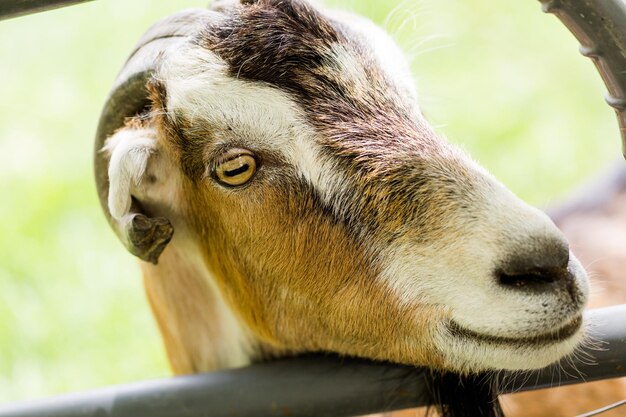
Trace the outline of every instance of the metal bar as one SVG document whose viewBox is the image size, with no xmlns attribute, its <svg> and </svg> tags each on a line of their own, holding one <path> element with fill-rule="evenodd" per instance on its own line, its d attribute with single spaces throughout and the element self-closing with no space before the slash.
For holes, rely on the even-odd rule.
<svg viewBox="0 0 626 417">
<path fill-rule="evenodd" d="M 220 417 L 224 416 L 253 417 L 334 417 L 360 415 L 427 405 L 429 396 L 426 385 L 427 371 L 418 368 L 330 356 L 317 355 L 282 360 L 226 371 L 137 383 L 84 393 L 66 395 L 50 399 L 19 403 L 0 407 L 0 417 Z M 540 389 L 558 383 L 562 385 L 626 376 L 626 305 L 589 311 L 585 318 L 591 324 L 590 337 L 603 340 L 595 347 L 585 347 L 570 364 L 566 361 L 518 379 L 515 375 L 505 376 L 502 383 L 506 391 Z"/>
<path fill-rule="evenodd" d="M 92 0 L 0 0 L 0 20 L 11 18 L 54 9 L 62 7 L 86 2 Z"/>
<path fill-rule="evenodd" d="M 418 368 L 327 356 L 309 356 L 256 365 L 241 369 L 132 384 L 107 389 L 0 407 L 0 417 L 163 417 L 175 415 L 180 417 L 223 416 L 255 417 L 274 416 L 300 416 L 337 417 L 407 408 L 427 404 L 426 371 Z M 608 102 L 616 109 L 626 147 L 626 79 L 623 74 L 626 63 L 626 4 L 620 1 L 600 0 L 541 0 L 546 11 L 555 12 L 582 43 L 581 52 L 593 59 L 609 90 Z M 556 382 L 562 385 L 626 376 L 626 305 L 588 312 L 587 319 L 596 324 L 591 330 L 592 337 L 602 341 L 599 348 L 585 347 L 576 358 L 527 375 L 523 379 L 513 374 L 504 377 L 502 382 L 506 390 L 532 390 L 551 386 Z M 0 5 L 0 19 L 17 16 L 82 2 L 86 0 L 25 0 L 13 1 L 1 0 Z"/>
<path fill-rule="evenodd" d="M 626 156 L 626 74 L 624 70 L 626 66 L 626 2 L 622 0 L 538 0 L 542 3 L 544 11 L 555 14 L 575 36 L 581 44 L 580 49 L 582 54 L 592 59 L 608 90 L 607 102 L 616 110 L 622 138 L 622 151 Z"/>
</svg>

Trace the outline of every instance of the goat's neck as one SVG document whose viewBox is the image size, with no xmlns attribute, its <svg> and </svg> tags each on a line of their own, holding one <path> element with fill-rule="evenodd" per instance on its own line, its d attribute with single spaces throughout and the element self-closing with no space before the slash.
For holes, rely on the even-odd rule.
<svg viewBox="0 0 626 417">
<path fill-rule="evenodd" d="M 172 369 L 176 374 L 183 374 L 201 372 L 243 366 L 250 363 L 258 348 L 245 329 L 226 304 L 212 278 L 207 271 L 198 252 L 179 241 L 173 241 L 160 257 L 158 265 L 142 263 L 142 267 L 147 295 L 161 332 Z"/>
</svg>

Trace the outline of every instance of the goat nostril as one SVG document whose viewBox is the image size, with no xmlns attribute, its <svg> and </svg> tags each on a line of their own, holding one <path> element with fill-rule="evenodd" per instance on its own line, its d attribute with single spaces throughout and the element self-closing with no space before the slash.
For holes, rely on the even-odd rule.
<svg viewBox="0 0 626 417">
<path fill-rule="evenodd" d="M 538 268 L 523 272 L 508 272 L 500 271 L 496 273 L 500 284 L 511 287 L 520 288 L 537 288 L 542 287 L 542 284 L 549 284 L 563 280 L 567 277 L 567 271 L 565 270 L 554 268 Z"/>
<path fill-rule="evenodd" d="M 532 239 L 524 247 L 520 247 L 502 263 L 496 271 L 496 277 L 500 284 L 504 286 L 539 291 L 553 291 L 556 283 L 558 287 L 567 286 L 572 277 L 568 270 L 569 260 L 569 248 L 567 242 L 559 236 L 554 236 L 550 238 L 540 237 Z"/>
</svg>

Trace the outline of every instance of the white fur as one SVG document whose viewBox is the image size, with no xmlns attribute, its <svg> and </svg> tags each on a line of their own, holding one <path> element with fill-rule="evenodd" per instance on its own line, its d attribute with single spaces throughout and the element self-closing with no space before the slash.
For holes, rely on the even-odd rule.
<svg viewBox="0 0 626 417">
<path fill-rule="evenodd" d="M 443 354 L 446 367 L 468 372 L 491 369 L 502 370 L 531 370 L 545 367 L 567 355 L 571 354 L 584 338 L 584 332 L 585 324 L 579 331 L 571 337 L 556 343 L 552 343 L 541 347 L 515 346 L 508 344 L 500 345 L 464 338 L 458 338 L 452 335 L 442 326 L 435 335 L 434 341 Z"/>
<path fill-rule="evenodd" d="M 301 110 L 287 94 L 273 87 L 230 77 L 225 62 L 213 53 L 199 46 L 189 45 L 166 58 L 166 62 L 159 72 L 159 76 L 165 83 L 167 91 L 167 108 L 175 118 L 178 113 L 193 121 L 206 123 L 218 131 L 225 131 L 229 127 L 237 140 L 246 139 L 252 149 L 266 149 L 280 153 L 292 164 L 298 168 L 303 177 L 319 191 L 322 197 L 328 200 L 339 192 L 344 181 L 340 173 L 329 160 L 322 158 L 315 139 L 316 133 L 307 123 Z M 207 142 L 207 146 L 214 146 L 220 144 Z"/>
<path fill-rule="evenodd" d="M 359 39 L 367 48 L 367 50 L 376 64 L 383 72 L 387 76 L 387 80 L 394 85 L 407 97 L 406 104 L 412 104 L 416 106 L 417 102 L 417 95 L 414 81 L 408 64 L 403 53 L 391 37 L 384 31 L 370 20 L 366 18 L 352 13 L 332 10 L 323 10 L 324 14 L 331 18 L 339 21 L 350 28 L 355 39 Z M 345 68 L 356 67 L 353 65 L 346 65 Z M 362 66 L 362 64 L 357 63 L 356 66 Z M 338 55 L 345 57 L 345 54 Z"/>
<path fill-rule="evenodd" d="M 371 89 L 371 82 L 368 78 L 361 61 L 357 56 L 340 43 L 336 43 L 332 47 L 326 60 L 327 70 L 333 71 L 336 81 L 344 85 L 347 91 L 354 94 Z"/>
<path fill-rule="evenodd" d="M 475 192 L 481 193 L 482 206 L 472 207 L 479 215 L 479 220 L 465 225 L 461 236 L 453 233 L 429 245 L 414 245 L 410 243 L 393 244 L 383 250 L 385 267 L 380 277 L 404 305 L 425 303 L 445 306 L 451 319 L 464 328 L 486 336 L 517 338 L 524 338 L 557 330 L 579 315 L 581 306 L 565 313 L 561 310 L 564 294 L 553 292 L 531 294 L 500 285 L 494 274 L 499 262 L 512 253 L 521 242 L 561 237 L 561 233 L 545 214 L 521 201 L 479 168 L 475 174 L 485 180 L 482 191 L 477 180 Z M 491 343 L 455 339 L 442 327 L 435 341 L 448 362 L 458 369 L 530 369 L 544 366 L 571 352 L 582 337 L 582 330 L 567 340 L 539 348 L 515 348 L 508 345 L 499 346 Z M 586 299 L 588 290 L 585 271 L 575 257 L 570 253 L 570 268 L 574 276 L 576 287 Z"/>
<path fill-rule="evenodd" d="M 156 150 L 156 142 L 152 131 L 145 129 L 122 129 L 108 139 L 104 149 L 110 153 L 110 159 L 108 171 L 109 181 L 109 187 L 108 204 L 110 213 L 114 219 L 120 220 L 129 212 L 131 205 L 131 189 L 139 185 L 146 170 L 149 158 Z"/>
<path fill-rule="evenodd" d="M 187 231 L 179 227 L 176 233 L 173 244 L 184 257 L 192 274 L 197 275 L 207 284 L 207 298 L 211 301 L 207 308 L 207 316 L 213 320 L 218 329 L 216 333 L 204 334 L 201 329 L 187 328 L 183 325 L 183 329 L 174 329 L 188 332 L 187 336 L 193 336 L 194 343 L 192 347 L 197 368 L 206 371 L 227 368 L 233 368 L 245 366 L 251 363 L 250 358 L 258 355 L 257 346 L 250 330 L 235 314 L 227 304 L 202 257 L 200 249 L 186 235 Z M 175 277 L 178 272 L 178 263 L 168 265 L 176 270 L 170 274 Z M 149 264 L 147 267 L 152 268 Z"/>
<path fill-rule="evenodd" d="M 197 335 L 197 342 L 193 347 L 196 351 L 197 365 L 206 370 L 218 368 L 227 368 L 247 365 L 256 352 L 248 330 L 237 319 L 222 297 L 215 283 L 210 277 L 197 248 L 192 244 L 184 222 L 179 221 L 178 211 L 180 183 L 176 172 L 159 153 L 154 131 L 147 128 L 122 128 L 108 139 L 102 151 L 110 153 L 109 173 L 109 189 L 108 206 L 113 218 L 122 226 L 132 218 L 129 214 L 132 196 L 138 198 L 144 207 L 149 207 L 152 213 L 165 216 L 173 222 L 176 230 L 172 244 L 179 253 L 184 253 L 188 264 L 178 265 L 178 269 L 169 274 L 174 277 L 179 273 L 201 274 L 202 278 L 207 282 L 212 311 L 219 326 L 219 334 Z M 149 174 L 154 177 L 150 185 L 143 183 L 143 178 Z M 196 330 L 170 328 L 171 332 Z M 142 267 L 149 269 L 157 267 L 146 263 Z M 160 273 L 168 275 L 168 268 Z M 176 265 L 167 264 L 165 269 Z M 165 275 L 162 279 L 170 278 Z"/>
<path fill-rule="evenodd" d="M 477 224 L 467 225 L 462 235 L 446 236 L 429 246 L 405 242 L 381 249 L 384 268 L 379 281 L 395 293 L 400 303 L 406 305 L 425 303 L 446 306 L 452 319 L 467 329 L 490 336 L 505 337 L 525 337 L 559 328 L 565 321 L 558 311 L 557 295 L 548 294 L 529 296 L 519 291 L 508 291 L 497 284 L 493 276 L 497 261 L 503 259 L 511 249 L 502 245 L 523 236 L 555 236 L 560 233 L 546 216 L 522 202 L 479 168 L 475 167 L 477 201 L 485 204 L 472 209 L 483 211 Z M 167 89 L 167 110 L 174 119 L 182 115 L 193 123 L 201 123 L 214 129 L 216 140 L 206 140 L 208 149 L 235 139 L 254 150 L 265 149 L 282 154 L 316 189 L 327 202 L 334 202 L 336 210 L 342 210 L 336 200 L 348 183 L 330 159 L 324 158 L 319 148 L 315 130 L 307 123 L 303 112 L 288 94 L 272 86 L 231 77 L 226 62 L 202 46 L 185 44 L 167 56 L 157 74 Z M 507 369 L 531 368 L 544 365 L 569 352 L 580 338 L 580 333 L 565 341 L 543 349 L 526 349 L 456 340 L 442 328 L 434 340 L 446 359 L 455 368 L 475 369 L 484 367 Z M 112 146 L 121 139 L 111 138 L 112 159 L 110 171 L 111 185 L 109 204 L 114 217 L 122 216 L 130 206 L 130 186 L 138 184 L 152 151 L 149 140 L 138 138 L 123 146 Z M 353 16 L 337 15 L 370 47 L 375 60 L 398 90 L 406 93 L 407 103 L 416 103 L 413 82 L 402 54 L 389 37 L 367 20 Z M 347 85 L 366 91 L 369 83 L 358 58 L 341 45 L 335 45 L 330 52 L 328 61 Z M 582 292 L 586 291 L 585 273 L 574 261 L 576 285 Z M 535 313 L 546 304 L 550 306 L 545 313 Z M 468 159 L 467 166 L 475 166 Z"/>
</svg>

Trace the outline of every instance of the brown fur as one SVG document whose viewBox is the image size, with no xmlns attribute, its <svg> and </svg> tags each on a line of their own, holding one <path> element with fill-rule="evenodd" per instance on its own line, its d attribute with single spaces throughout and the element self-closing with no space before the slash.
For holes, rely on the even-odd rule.
<svg viewBox="0 0 626 417">
<path fill-rule="evenodd" d="M 219 316 L 220 312 L 215 307 L 219 301 L 218 294 L 212 291 L 204 277 L 172 244 L 162 255 L 158 268 L 148 263 L 142 263 L 146 292 L 162 335 L 171 368 L 177 374 L 194 373 L 204 369 L 215 369 L 220 362 L 219 352 L 213 351 L 213 339 L 221 337 L 221 333 L 228 330 L 222 328 L 222 321 Z"/>
<path fill-rule="evenodd" d="M 249 7 L 231 9 L 228 20 L 218 26 L 210 26 L 197 41 L 227 62 L 233 77 L 273 85 L 291 94 L 302 107 L 310 124 L 320 132 L 319 138 L 328 154 L 344 165 L 351 177 L 367 174 L 378 175 L 389 170 L 389 160 L 396 156 L 407 158 L 446 152 L 430 126 L 422 119 L 416 106 L 381 70 L 365 40 L 340 23 L 324 17 L 305 1 L 261 0 Z M 351 84 L 337 66 L 331 51 L 334 43 L 340 43 L 355 59 L 367 82 L 366 87 Z"/>
<path fill-rule="evenodd" d="M 215 148 L 216 137 L 237 147 L 236 136 L 196 120 L 190 123 L 183 114 L 172 118 L 165 107 L 167 93 L 161 83 L 152 82 L 151 95 L 156 124 L 169 159 L 182 168 L 186 230 L 194 230 L 193 239 L 227 303 L 257 339 L 275 351 L 332 351 L 361 357 L 440 366 L 440 353 L 430 344 L 430 334 L 447 313 L 440 307 L 421 305 L 402 307 L 395 296 L 376 279 L 379 269 L 374 242 L 386 243 L 397 238 L 437 243 L 437 237 L 455 234 L 455 228 L 470 222 L 473 212 L 463 210 L 472 204 L 472 184 L 455 151 L 436 137 L 411 108 L 404 107 L 393 87 L 373 67 L 369 71 L 380 86 L 364 100 L 342 93 L 339 84 L 322 70 L 323 55 L 329 43 L 343 36 L 330 24 L 303 2 L 265 0 L 234 10 L 228 22 L 219 27 L 209 27 L 197 41 L 226 59 L 238 77 L 259 81 L 277 80 L 277 86 L 299 96 L 328 153 L 348 170 L 352 191 L 340 196 L 342 211 L 328 205 L 281 157 L 263 149 L 254 149 L 263 167 L 255 177 L 253 186 L 225 191 L 205 176 L 222 148 Z M 173 362 L 194 363 L 203 361 L 189 356 L 190 349 L 168 349 Z M 274 37 L 282 34 L 278 56 L 270 56 Z M 264 59 L 240 62 L 247 50 Z M 175 322 L 194 321 L 191 313 Z M 384 102 L 366 102 L 380 96 Z M 164 331 L 164 338 L 175 338 L 170 332 Z M 158 317 L 173 313 L 156 311 Z M 148 295 L 162 291 L 151 288 Z M 327 120 L 323 115 L 338 115 Z M 195 364 L 183 369 L 198 369 Z"/>
<path fill-rule="evenodd" d="M 618 194 L 592 210 L 580 211 L 573 210 L 557 223 L 567 236 L 577 254 L 590 273 L 593 288 L 589 308 L 597 308 L 626 303 L 626 282 L 623 277 L 626 263 L 626 209 L 626 190 L 621 190 Z M 611 404 L 626 398 L 626 377 L 558 388 L 554 388 L 503 396 L 501 400 L 506 417 L 573 417 Z M 375 417 L 425 417 L 425 409 L 415 409 L 382 414 Z M 626 415 L 626 409 L 622 407 L 602 414 L 602 417 L 620 417 Z"/>
<path fill-rule="evenodd" d="M 433 307 L 401 308 L 393 296 L 378 285 L 375 279 L 376 267 L 373 260 L 364 258 L 362 248 L 345 230 L 343 225 L 326 216 L 314 193 L 306 184 L 291 184 L 287 187 L 264 187 L 258 190 L 248 189 L 243 199 L 240 191 L 225 194 L 210 184 L 185 181 L 189 218 L 194 219 L 190 229 L 199 231 L 197 238 L 205 261 L 227 302 L 255 336 L 269 346 L 280 351 L 333 351 L 356 356 L 394 360 L 403 363 L 429 362 L 437 364 L 437 352 L 423 343 L 419 350 L 417 339 L 428 340 L 431 329 L 428 321 L 416 321 L 415 317 L 441 317 L 440 311 Z M 190 295 L 189 289 L 166 289 L 164 280 L 145 270 L 149 296 L 158 316 L 166 314 L 178 314 L 187 327 L 193 327 L 194 323 L 209 320 L 210 312 L 200 315 L 194 313 L 193 302 L 184 301 L 185 312 L 160 311 L 161 302 L 153 299 L 156 292 L 169 293 L 171 297 Z M 199 360 L 187 349 L 167 349 L 172 363 L 193 363 Z M 168 346 L 177 344 L 173 332 L 163 331 Z M 179 272 L 169 271 L 169 279 L 180 284 L 181 280 L 172 278 Z M 377 305 L 376 316 L 371 313 L 370 305 Z M 201 291 L 192 291 L 200 303 Z M 180 273 L 184 279 L 187 272 L 183 267 Z M 210 306 L 210 298 L 203 302 Z"/>
<path fill-rule="evenodd" d="M 227 61 L 231 76 L 281 89 L 301 107 L 323 153 L 346 178 L 346 190 L 329 201 L 279 155 L 267 149 L 253 149 L 261 164 L 252 185 L 226 190 L 207 175 L 225 146 L 239 146 L 236 133 L 173 112 L 167 108 L 167 92 L 162 82 L 151 82 L 152 115 L 160 146 L 160 156 L 176 168 L 175 176 L 182 191 L 167 214 L 177 233 L 163 254 L 158 266 L 143 265 L 147 293 L 158 321 L 174 373 L 192 373 L 233 365 L 221 343 L 231 331 L 225 310 L 231 311 L 239 325 L 239 347 L 252 361 L 287 353 L 326 351 L 367 358 L 444 368 L 442 353 L 434 347 L 433 334 L 450 313 L 444 307 L 422 303 L 403 304 L 380 280 L 382 250 L 392 242 L 426 243 L 433 252 L 446 250 L 449 242 L 480 231 L 480 221 L 486 224 L 485 195 L 477 196 L 476 188 L 488 195 L 494 188 L 463 155 L 434 134 L 413 103 L 375 64 L 365 45 L 354 39 L 348 28 L 322 16 L 303 1 L 263 0 L 232 9 L 220 26 L 210 26 L 194 41 Z M 356 90 L 333 72 L 331 45 L 339 41 L 361 62 L 370 88 Z M 159 207 L 143 206 L 151 214 L 159 215 Z M 512 238 L 497 235 L 495 241 Z"/>
<path fill-rule="evenodd" d="M 346 228 L 346 221 L 329 215 L 329 209 L 321 202 L 314 189 L 299 180 L 295 172 L 275 155 L 264 155 L 265 169 L 255 180 L 258 186 L 226 192 L 197 173 L 209 164 L 206 138 L 214 134 L 211 129 L 171 122 L 160 108 L 164 102 L 164 89 L 154 82 L 151 88 L 157 124 L 170 158 L 183 166 L 186 202 L 179 202 L 190 222 L 184 228 L 195 231 L 192 238 L 200 249 L 202 258 L 230 307 L 264 346 L 258 348 L 268 353 L 283 352 L 332 351 L 356 356 L 392 360 L 402 363 L 438 363 L 439 355 L 432 346 L 418 340 L 430 340 L 431 327 L 442 314 L 440 307 L 400 307 L 395 297 L 376 281 L 377 266 L 374 257 L 367 257 L 365 247 Z M 177 250 L 174 240 L 157 267 L 144 267 L 149 296 L 157 317 L 174 316 L 171 326 L 189 328 L 188 335 L 217 334 L 206 322 L 212 320 L 209 310 L 203 315 L 193 312 L 196 305 L 211 305 L 211 299 L 196 289 L 204 278 L 184 267 L 177 271 L 174 265 L 184 259 L 173 255 Z M 168 348 L 169 361 L 188 365 L 173 367 L 178 372 L 214 369 L 204 360 L 205 353 L 184 346 L 195 341 L 175 340 L 177 335 L 168 329 L 163 318 L 158 321 Z M 153 277 L 160 268 L 167 270 L 168 280 L 180 284 L 187 282 L 193 287 L 181 289 Z M 167 294 L 172 300 L 169 304 L 182 306 L 175 310 L 162 306 L 163 299 L 157 300 L 154 294 Z M 417 321 L 416 317 L 431 317 L 432 321 Z M 378 306 L 373 316 L 371 305 Z M 183 299 L 193 293 L 193 300 Z"/>
</svg>

